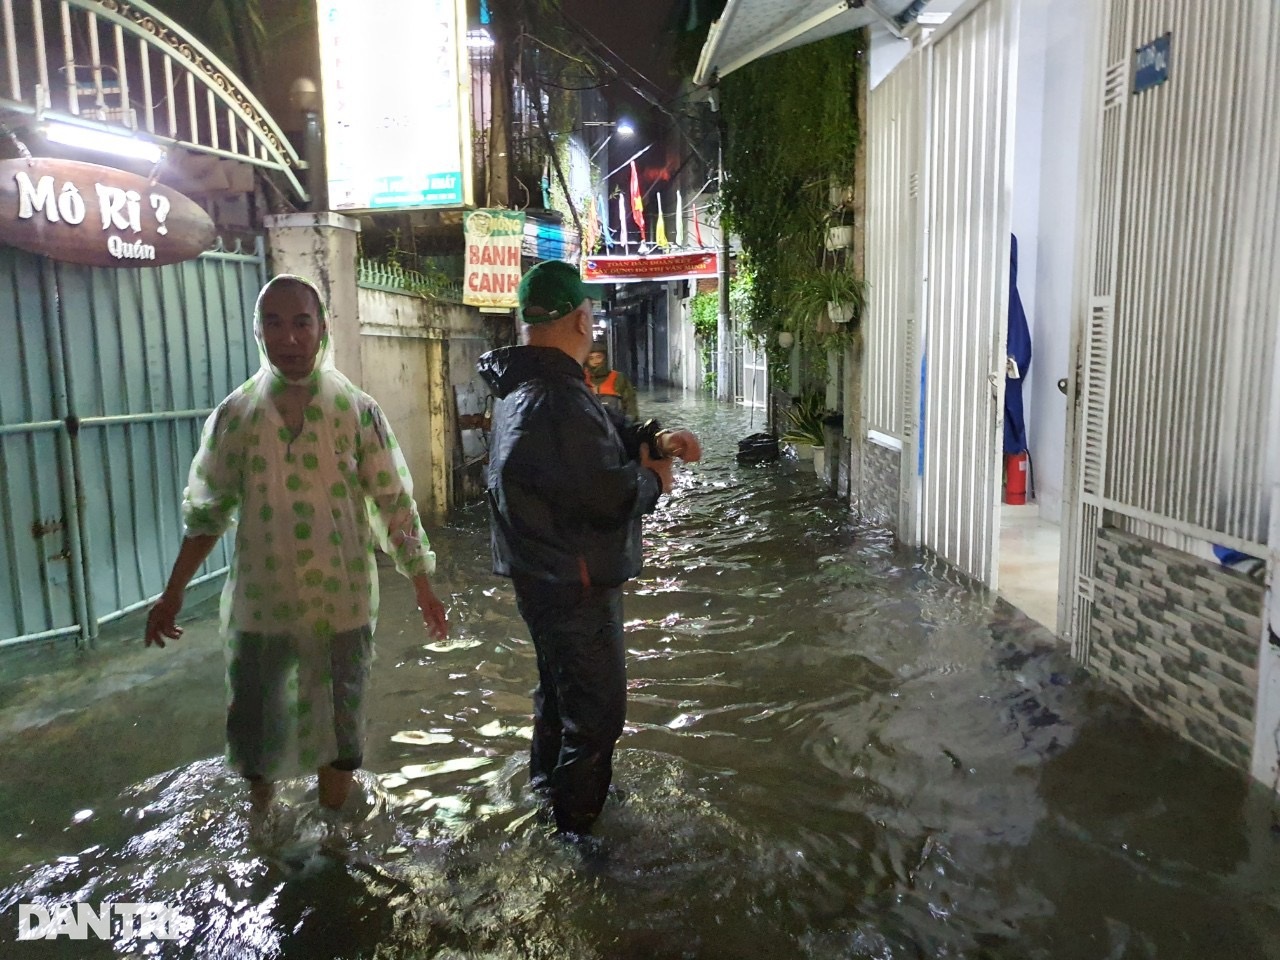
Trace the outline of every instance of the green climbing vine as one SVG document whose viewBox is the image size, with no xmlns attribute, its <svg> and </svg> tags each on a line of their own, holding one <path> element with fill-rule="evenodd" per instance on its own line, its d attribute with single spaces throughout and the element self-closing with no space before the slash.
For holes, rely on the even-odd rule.
<svg viewBox="0 0 1280 960">
<path fill-rule="evenodd" d="M 698 339 L 714 343 L 717 336 L 717 332 L 719 308 L 718 293 L 714 292 L 704 292 L 696 294 L 692 299 L 690 305 L 691 321 Z"/>
<path fill-rule="evenodd" d="M 690 320 L 694 329 L 702 365 L 704 387 L 714 390 L 716 377 L 715 366 L 715 353 L 718 336 L 719 310 L 719 291 L 709 291 L 696 294 L 690 301 Z M 749 269 L 740 266 L 730 281 L 729 306 L 731 316 L 748 316 L 752 308 L 752 300 L 754 293 L 754 278 Z"/>
<path fill-rule="evenodd" d="M 719 85 L 726 132 L 725 158 L 726 180 L 720 193 L 725 223 L 740 239 L 747 270 L 754 284 L 744 313 L 747 327 L 776 360 L 784 361 L 775 334 L 789 329 L 805 353 L 824 353 L 828 347 L 842 346 L 856 335 L 857 322 L 837 325 L 823 322 L 824 290 L 852 288 L 860 304 L 862 283 L 848 275 L 843 254 L 826 252 L 824 243 L 833 212 L 829 188 L 852 184 L 860 132 L 857 111 L 857 93 L 865 63 L 865 31 L 844 34 L 757 61 L 726 77 Z"/>
</svg>

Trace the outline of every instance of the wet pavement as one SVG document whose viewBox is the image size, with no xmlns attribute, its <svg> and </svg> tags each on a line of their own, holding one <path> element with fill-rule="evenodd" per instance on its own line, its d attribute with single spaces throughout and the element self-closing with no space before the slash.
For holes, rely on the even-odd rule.
<svg viewBox="0 0 1280 960">
<path fill-rule="evenodd" d="M 436 591 L 450 598 L 453 638 L 429 644 L 415 624 L 408 585 L 386 569 L 362 797 L 342 824 L 323 821 L 304 782 L 286 787 L 281 821 L 251 836 L 241 785 L 222 768 L 222 657 L 209 603 L 168 650 L 144 650 L 126 624 L 89 656 L 26 650 L 0 660 L 0 957 L 403 958 L 969 958 L 986 960 L 1280 957 L 1280 846 L 1270 794 L 1149 722 L 1078 669 L 1049 634 L 1003 602 L 852 518 L 801 464 L 737 467 L 735 440 L 760 426 L 744 411 L 649 396 L 643 412 L 694 426 L 708 443 L 705 462 L 687 470 L 648 528 L 648 567 L 627 594 L 630 706 L 611 798 L 589 844 L 555 841 L 523 783 L 535 660 L 508 584 L 488 573 L 485 514 L 474 509 L 431 537 L 441 560 Z M 19 903 L 165 902 L 191 921 L 177 940 L 16 941 Z"/>
</svg>

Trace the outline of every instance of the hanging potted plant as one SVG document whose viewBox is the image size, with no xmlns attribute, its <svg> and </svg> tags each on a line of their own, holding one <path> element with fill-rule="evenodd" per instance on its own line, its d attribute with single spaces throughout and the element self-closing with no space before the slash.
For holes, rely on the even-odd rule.
<svg viewBox="0 0 1280 960">
<path fill-rule="evenodd" d="M 857 279 L 847 270 L 838 266 L 827 266 L 794 285 L 790 297 L 790 309 L 794 322 L 802 326 L 810 326 L 822 332 L 824 320 L 836 324 L 849 324 L 861 318 L 865 301 L 865 282 Z"/>
<path fill-rule="evenodd" d="M 818 279 L 822 287 L 828 319 L 833 323 L 844 324 L 860 319 L 865 305 L 865 282 L 856 278 L 846 269 L 836 267 L 822 271 Z"/>
<path fill-rule="evenodd" d="M 831 214 L 827 219 L 826 240 L 826 250 L 835 251 L 850 248 L 853 244 L 854 216 L 849 210 L 842 209 Z"/>
</svg>

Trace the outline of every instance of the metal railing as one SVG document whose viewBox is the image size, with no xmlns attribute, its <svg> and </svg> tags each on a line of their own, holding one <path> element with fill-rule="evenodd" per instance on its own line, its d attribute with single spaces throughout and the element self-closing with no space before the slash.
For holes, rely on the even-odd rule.
<svg viewBox="0 0 1280 960">
<path fill-rule="evenodd" d="M 16 113 L 133 130 L 164 146 L 179 145 L 189 150 L 244 162 L 281 172 L 301 201 L 309 198 L 296 172 L 306 167 L 275 121 L 233 73 L 200 42 L 141 0 L 1 0 L 3 69 L 0 73 L 0 108 Z"/>
<path fill-rule="evenodd" d="M 358 264 L 358 283 L 361 287 L 398 293 L 416 295 L 444 302 L 463 303 L 463 281 L 433 271 L 427 272 L 402 267 L 398 264 L 361 258 Z"/>
</svg>

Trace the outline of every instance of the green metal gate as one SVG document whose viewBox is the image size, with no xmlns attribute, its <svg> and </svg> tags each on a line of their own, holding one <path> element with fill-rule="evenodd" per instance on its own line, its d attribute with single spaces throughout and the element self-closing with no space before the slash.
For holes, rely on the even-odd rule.
<svg viewBox="0 0 1280 960">
<path fill-rule="evenodd" d="M 254 300 L 266 274 L 260 238 L 251 252 L 220 250 L 172 267 L 108 270 L 65 264 L 11 249 L 0 249 L 0 519 L 6 534 L 0 558 L 0 646 L 61 637 L 92 641 L 102 624 L 148 604 L 162 590 L 182 537 L 179 504 L 203 421 L 215 405 L 258 366 L 250 321 Z M 225 573 L 229 547 L 224 543 L 199 573 L 202 581 Z"/>
</svg>

